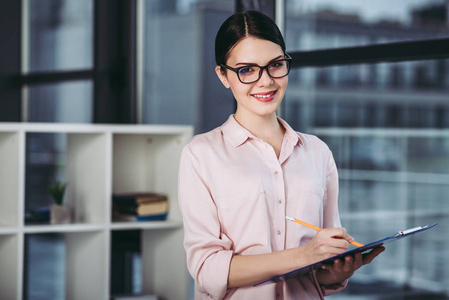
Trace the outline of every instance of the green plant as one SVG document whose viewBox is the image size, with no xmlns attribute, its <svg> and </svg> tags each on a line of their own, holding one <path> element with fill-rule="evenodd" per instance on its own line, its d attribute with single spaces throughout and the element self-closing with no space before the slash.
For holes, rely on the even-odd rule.
<svg viewBox="0 0 449 300">
<path fill-rule="evenodd" d="M 63 183 L 59 181 L 55 181 L 51 186 L 49 186 L 48 190 L 56 204 L 58 205 L 62 205 L 63 203 L 65 190 L 67 185 L 66 183 Z"/>
</svg>

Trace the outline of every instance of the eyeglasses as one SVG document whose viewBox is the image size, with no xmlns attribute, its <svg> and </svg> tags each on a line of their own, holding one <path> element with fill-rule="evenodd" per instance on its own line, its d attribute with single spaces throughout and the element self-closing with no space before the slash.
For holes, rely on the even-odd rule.
<svg viewBox="0 0 449 300">
<path fill-rule="evenodd" d="M 220 66 L 232 71 L 236 73 L 241 83 L 248 84 L 253 83 L 259 80 L 261 77 L 264 69 L 266 69 L 268 74 L 271 78 L 281 78 L 287 76 L 289 72 L 292 59 L 286 52 L 285 54 L 285 58 L 273 61 L 269 64 L 265 66 L 251 65 L 241 67 L 237 68 L 233 68 L 223 64 Z"/>
</svg>

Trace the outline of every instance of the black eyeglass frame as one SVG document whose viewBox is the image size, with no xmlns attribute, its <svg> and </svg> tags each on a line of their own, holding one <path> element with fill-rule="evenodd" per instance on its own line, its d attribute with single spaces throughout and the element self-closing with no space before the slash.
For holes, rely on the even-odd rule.
<svg viewBox="0 0 449 300">
<path fill-rule="evenodd" d="M 285 58 L 275 60 L 271 62 L 267 65 L 266 66 L 252 65 L 243 66 L 238 68 L 233 68 L 229 66 L 222 64 L 219 65 L 224 68 L 225 68 L 234 72 L 235 72 L 240 82 L 244 84 L 250 84 L 256 82 L 261 78 L 262 74 L 265 69 L 267 70 L 267 74 L 272 78 L 281 78 L 286 77 L 289 73 L 290 71 L 292 58 L 286 53 L 285 54 Z M 242 68 L 246 68 L 249 66 L 256 66 L 260 68 L 258 77 L 256 80 L 249 82 L 243 82 L 240 77 L 239 72 Z M 285 75 L 277 77 L 271 75 L 268 68 L 270 65 L 276 62 L 281 62 L 279 61 L 284 61 L 288 62 L 287 65 L 287 72 Z"/>
</svg>

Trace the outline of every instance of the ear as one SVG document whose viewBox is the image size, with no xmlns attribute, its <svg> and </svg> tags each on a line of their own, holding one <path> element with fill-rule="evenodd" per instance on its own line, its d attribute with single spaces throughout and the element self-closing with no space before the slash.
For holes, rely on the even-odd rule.
<svg viewBox="0 0 449 300">
<path fill-rule="evenodd" d="M 215 69 L 217 75 L 220 80 L 224 86 L 228 89 L 230 88 L 229 82 L 228 82 L 226 74 L 222 70 L 221 66 L 219 66 L 217 65 Z"/>
</svg>

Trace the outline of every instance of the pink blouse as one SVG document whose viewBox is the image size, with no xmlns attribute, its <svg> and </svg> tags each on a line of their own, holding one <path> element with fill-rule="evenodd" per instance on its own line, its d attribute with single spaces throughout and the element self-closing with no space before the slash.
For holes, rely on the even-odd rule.
<svg viewBox="0 0 449 300">
<path fill-rule="evenodd" d="M 316 231 L 286 220 L 286 216 L 294 217 L 323 228 L 340 226 L 338 210 L 338 174 L 332 154 L 328 147 L 317 137 L 296 132 L 283 120 L 279 120 L 286 130 L 279 159 L 271 146 L 253 135 L 236 121 L 232 114 L 223 125 L 207 133 L 195 136 L 182 152 L 179 174 L 179 201 L 184 223 L 184 246 L 186 251 L 188 269 L 195 281 L 195 299 L 302 299 L 320 299 L 343 288 L 346 282 L 330 286 L 319 286 L 314 273 L 283 282 L 254 287 L 250 286 L 233 289 L 228 289 L 227 284 L 230 262 L 233 255 L 249 255 L 267 253 L 300 246 L 310 241 L 315 236 Z"/>
</svg>

